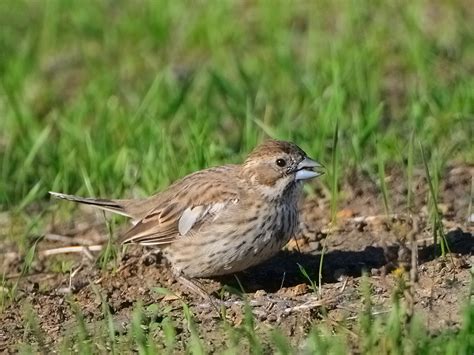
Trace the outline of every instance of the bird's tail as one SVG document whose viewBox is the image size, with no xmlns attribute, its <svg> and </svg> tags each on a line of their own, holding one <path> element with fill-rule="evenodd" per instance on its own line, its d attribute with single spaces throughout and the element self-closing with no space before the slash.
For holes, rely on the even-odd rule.
<svg viewBox="0 0 474 355">
<path fill-rule="evenodd" d="M 108 211 L 126 216 L 131 217 L 129 213 L 125 210 L 125 206 L 121 202 L 120 200 L 101 199 L 95 198 L 85 198 L 77 196 L 64 194 L 50 191 L 49 193 L 54 197 L 60 199 L 66 200 L 89 205 Z"/>
</svg>

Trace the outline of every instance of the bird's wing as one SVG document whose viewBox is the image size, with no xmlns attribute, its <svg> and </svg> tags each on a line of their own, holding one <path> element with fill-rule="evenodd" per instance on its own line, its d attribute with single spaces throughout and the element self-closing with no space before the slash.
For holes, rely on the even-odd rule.
<svg viewBox="0 0 474 355">
<path fill-rule="evenodd" d="M 123 243 L 137 243 L 145 245 L 167 245 L 180 237 L 193 235 L 200 226 L 213 220 L 224 211 L 239 201 L 239 193 L 237 187 L 232 183 L 233 169 L 231 165 L 202 171 L 192 175 L 173 185 L 165 192 L 156 196 L 154 202 L 156 207 L 152 209 L 119 239 Z"/>
<path fill-rule="evenodd" d="M 152 211 L 121 237 L 122 243 L 138 243 L 144 245 L 166 245 L 171 243 L 177 238 L 185 236 L 191 236 L 199 226 L 214 219 L 231 204 L 236 204 L 238 200 L 235 196 L 234 198 L 208 204 L 204 205 L 184 206 L 174 203 L 172 203 L 163 208 L 158 208 Z"/>
</svg>

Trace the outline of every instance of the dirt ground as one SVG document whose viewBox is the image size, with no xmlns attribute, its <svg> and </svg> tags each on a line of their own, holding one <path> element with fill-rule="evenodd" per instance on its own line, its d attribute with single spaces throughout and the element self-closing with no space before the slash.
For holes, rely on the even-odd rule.
<svg viewBox="0 0 474 355">
<path fill-rule="evenodd" d="M 393 172 L 389 176 L 391 214 L 385 215 L 379 186 L 367 176 L 355 174 L 341 186 L 337 223 L 331 226 L 329 193 L 321 185 L 315 184 L 315 196 L 305 198 L 303 216 L 307 227 L 276 257 L 261 265 L 234 276 L 213 280 L 200 280 L 201 287 L 223 301 L 228 322 L 233 325 L 240 325 L 245 317 L 242 296 L 228 290 L 242 288 L 255 316 L 257 332 L 277 327 L 295 344 L 299 344 L 313 324 L 324 321 L 331 325 L 344 324 L 349 330 L 363 308 L 361 293 L 362 273 L 367 272 L 371 290 L 374 315 L 388 313 L 392 304 L 392 296 L 399 287 L 401 278 L 408 278 L 400 266 L 410 269 L 411 261 L 410 237 L 416 239 L 418 255 L 417 266 L 418 282 L 414 285 L 413 308 L 433 334 L 445 328 L 457 329 L 462 321 L 461 312 L 469 298 L 471 280 L 470 269 L 474 262 L 474 225 L 467 222 L 471 198 L 471 181 L 474 175 L 474 166 L 455 164 L 447 167 L 440 186 L 439 207 L 443 215 L 443 222 L 451 252 L 444 258 L 434 256 L 432 229 L 427 206 L 429 193 L 422 169 L 416 172 L 413 213 L 406 213 L 406 180 L 402 173 Z M 191 336 L 185 322 L 181 298 L 190 306 L 202 338 L 210 351 L 226 347 L 229 340 L 223 334 L 221 316 L 209 301 L 202 299 L 185 288 L 172 277 L 163 259 L 152 254 L 143 257 L 143 248 L 129 248 L 115 267 L 103 271 L 95 261 L 98 251 L 51 255 L 52 249 L 75 245 L 94 245 L 103 243 L 106 230 L 101 215 L 81 207 L 66 224 L 53 216 L 45 237 L 38 243 L 39 255 L 28 274 L 20 278 L 23 259 L 16 253 L 13 245 L 4 244 L 0 264 L 9 285 L 19 281 L 17 299 L 0 314 L 0 351 L 10 351 L 20 338 L 25 341 L 26 310 L 32 309 L 37 315 L 40 329 L 44 332 L 44 347 L 55 347 L 76 322 L 71 302 L 78 306 L 90 331 L 104 324 L 104 314 L 100 295 L 106 298 L 117 331 L 124 334 L 129 331 L 134 307 L 139 300 L 145 308 L 156 303 L 158 309 L 150 317 L 159 322 L 165 310 L 176 329 L 177 349 L 181 349 Z M 302 266 L 313 280 L 318 280 L 321 250 L 325 244 L 321 288 L 315 292 L 297 264 Z M 72 272 L 56 272 L 53 265 L 69 265 Z M 157 290 L 158 286 L 172 291 L 175 295 L 165 295 Z M 157 330 L 155 335 L 158 343 L 164 334 Z"/>
</svg>

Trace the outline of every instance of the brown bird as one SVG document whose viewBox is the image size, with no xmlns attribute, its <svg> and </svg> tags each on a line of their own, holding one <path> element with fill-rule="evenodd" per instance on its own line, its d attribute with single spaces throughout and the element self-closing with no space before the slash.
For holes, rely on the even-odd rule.
<svg viewBox="0 0 474 355">
<path fill-rule="evenodd" d="M 306 153 L 295 144 L 283 141 L 268 140 L 252 151 L 242 165 L 227 165 L 205 169 L 189 175 L 172 184 L 165 190 L 145 199 L 117 200 L 85 198 L 51 192 L 54 197 L 90 205 L 132 218 L 135 225 L 119 239 L 123 243 L 134 243 L 160 247 L 176 274 L 191 277 L 208 277 L 238 272 L 260 263 L 276 254 L 292 237 L 298 225 L 298 202 L 302 187 L 302 181 L 321 175 L 321 165 L 307 157 Z"/>
</svg>

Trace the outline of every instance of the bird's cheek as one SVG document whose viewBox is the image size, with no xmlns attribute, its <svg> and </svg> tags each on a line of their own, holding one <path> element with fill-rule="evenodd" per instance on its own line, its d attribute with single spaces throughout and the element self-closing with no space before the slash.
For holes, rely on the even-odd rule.
<svg viewBox="0 0 474 355">
<path fill-rule="evenodd" d="M 257 180 L 259 184 L 271 187 L 272 186 L 274 186 L 278 181 L 280 177 L 279 175 L 272 172 L 265 172 L 267 173 L 262 173 L 257 176 Z"/>
</svg>

